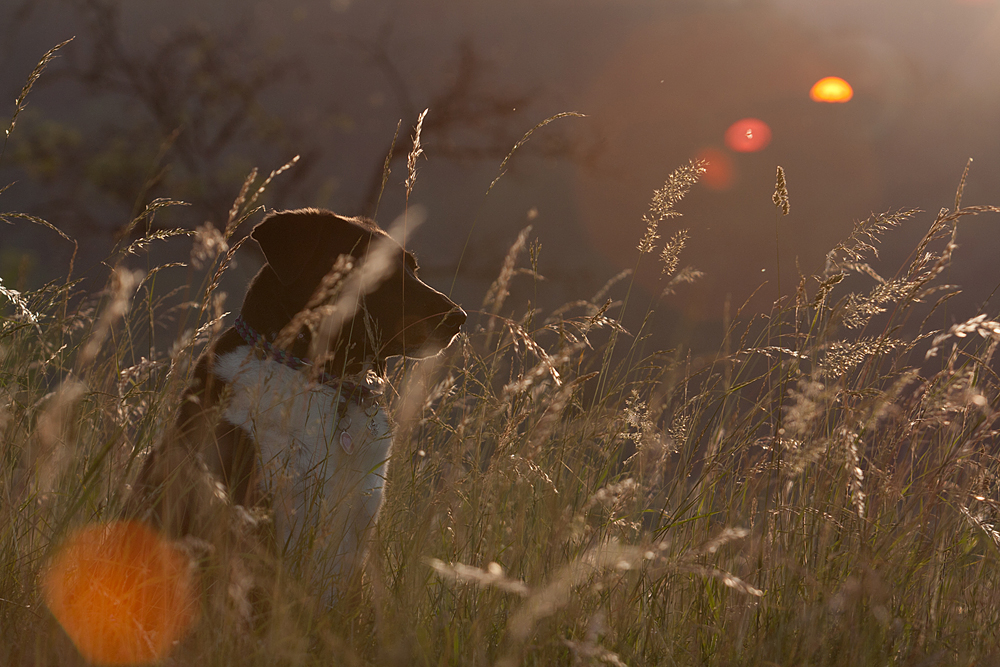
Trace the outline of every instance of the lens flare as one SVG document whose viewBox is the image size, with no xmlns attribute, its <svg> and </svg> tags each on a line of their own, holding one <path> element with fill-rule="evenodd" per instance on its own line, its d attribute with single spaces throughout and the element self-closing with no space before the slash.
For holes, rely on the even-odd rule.
<svg viewBox="0 0 1000 667">
<path fill-rule="evenodd" d="M 701 150 L 696 154 L 696 159 L 706 161 L 706 170 L 699 181 L 711 190 L 728 190 L 732 185 L 734 178 L 734 168 L 732 160 L 727 154 L 716 148 L 707 147 Z"/>
<path fill-rule="evenodd" d="M 725 133 L 725 143 L 731 149 L 738 152 L 754 152 L 762 150 L 770 143 L 772 134 L 768 125 L 759 119 L 753 118 L 744 118 L 731 125 Z"/>
<path fill-rule="evenodd" d="M 43 593 L 47 605 L 85 659 L 97 665 L 132 665 L 161 661 L 175 642 L 181 638 L 197 616 L 197 599 L 194 592 L 188 558 L 144 524 L 130 521 L 83 527 L 73 533 L 59 548 L 43 576 Z"/>
<path fill-rule="evenodd" d="M 810 96 L 812 100 L 817 102 L 838 103 L 843 103 L 849 101 L 853 96 L 853 89 L 847 81 L 839 77 L 830 76 L 821 79 L 814 84 L 810 91 Z"/>
</svg>

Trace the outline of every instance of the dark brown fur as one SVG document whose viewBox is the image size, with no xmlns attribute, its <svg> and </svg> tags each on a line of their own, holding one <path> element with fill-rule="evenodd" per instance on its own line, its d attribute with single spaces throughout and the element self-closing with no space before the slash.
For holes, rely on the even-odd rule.
<svg viewBox="0 0 1000 667">
<path fill-rule="evenodd" d="M 416 278 L 416 261 L 373 222 L 362 218 L 346 218 L 323 210 L 303 209 L 269 214 L 252 232 L 267 260 L 248 288 L 240 314 L 251 327 L 273 343 L 281 336 L 292 341 L 285 347 L 293 356 L 306 357 L 319 346 L 325 354 L 324 370 L 337 377 L 350 376 L 370 368 L 382 374 L 386 357 L 401 355 L 416 357 L 437 354 L 456 335 L 467 316 L 454 302 Z M 184 394 L 177 420 L 142 466 L 129 504 L 131 513 L 146 518 L 173 537 L 191 535 L 214 542 L 224 525 L 218 513 L 236 504 L 252 509 L 263 503 L 256 481 L 257 445 L 249 434 L 220 417 L 230 388 L 213 374 L 214 359 L 247 343 L 232 326 L 212 342 L 196 363 L 191 382 Z M 376 285 L 365 285 L 354 313 L 347 317 L 342 327 L 322 341 L 313 341 L 316 329 L 303 324 L 294 331 L 283 331 L 307 305 L 342 254 L 362 264 L 376 241 L 392 244 L 391 271 Z M 366 331 L 365 317 L 376 330 L 375 340 Z"/>
</svg>

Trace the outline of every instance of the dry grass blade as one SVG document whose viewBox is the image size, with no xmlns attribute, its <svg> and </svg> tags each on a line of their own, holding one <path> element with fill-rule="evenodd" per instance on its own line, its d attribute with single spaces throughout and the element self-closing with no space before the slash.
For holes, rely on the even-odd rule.
<svg viewBox="0 0 1000 667">
<path fill-rule="evenodd" d="M 881 235 L 890 229 L 898 226 L 921 211 L 917 209 L 907 209 L 889 213 L 874 214 L 863 221 L 855 221 L 853 231 L 844 242 L 840 243 L 827 254 L 827 263 L 822 277 L 826 278 L 841 271 L 845 260 L 849 262 L 861 262 L 868 253 L 877 258 L 878 254 L 877 248 Z"/>
<path fill-rule="evenodd" d="M 782 213 L 782 215 L 788 215 L 790 210 L 790 205 L 785 176 L 783 168 L 779 165 L 777 167 L 775 193 L 772 196 L 772 200 L 775 205 Z"/>
<path fill-rule="evenodd" d="M 487 189 L 484 197 L 488 197 L 494 187 L 506 172 L 507 166 L 516 151 L 527 142 L 532 134 L 539 129 L 558 119 L 569 117 L 587 117 L 579 112 L 561 112 L 545 119 L 537 124 L 525 133 L 519 141 L 509 151 L 502 161 L 497 174 Z M 468 232 L 456 266 L 451 285 L 448 292 L 449 294 L 453 291 L 476 225 L 474 220 Z"/>
<path fill-rule="evenodd" d="M 659 222 L 667 218 L 682 216 L 679 212 L 675 210 L 676 205 L 683 199 L 693 185 L 697 183 L 707 168 L 707 162 L 703 160 L 691 160 L 688 164 L 680 166 L 671 173 L 662 187 L 655 191 L 649 207 L 649 214 Z"/>
<path fill-rule="evenodd" d="M 563 638 L 562 642 L 566 647 L 570 649 L 574 657 L 574 664 L 588 664 L 602 663 L 612 665 L 615 667 L 628 667 L 618 654 L 603 647 L 593 642 L 577 642 Z"/>
<path fill-rule="evenodd" d="M 675 275 L 669 281 L 661 293 L 661 296 L 668 296 L 676 293 L 679 286 L 683 284 L 693 284 L 705 276 L 704 272 L 691 266 L 687 266 L 682 269 Z"/>
<path fill-rule="evenodd" d="M 638 245 L 640 253 L 652 252 L 659 237 L 658 230 L 659 224 L 667 218 L 678 217 L 683 215 L 674 208 L 706 171 L 707 162 L 703 160 L 691 160 L 688 164 L 683 165 L 672 171 L 661 188 L 655 190 L 647 212 L 642 218 L 647 227 Z M 673 262 L 673 269 L 667 270 L 670 265 L 670 258 L 676 259 L 676 253 L 672 253 L 671 245 L 678 242 L 679 236 L 675 235 L 663 250 L 662 257 L 665 268 L 664 272 L 672 273 L 676 268 L 676 261 Z M 683 248 L 683 240 L 687 238 L 685 230 L 679 247 Z"/>
<path fill-rule="evenodd" d="M 72 377 L 67 377 L 47 399 L 39 415 L 30 452 L 30 456 L 36 475 L 33 481 L 33 493 L 42 495 L 40 499 L 45 500 L 47 495 L 54 491 L 58 482 L 71 463 L 77 453 L 73 435 L 78 426 L 75 413 L 88 388 L 80 381 Z"/>
<path fill-rule="evenodd" d="M 819 365 L 831 379 L 839 378 L 869 358 L 906 347 L 905 341 L 886 337 L 862 337 L 855 341 L 831 341 L 827 344 L 824 358 Z"/>
<path fill-rule="evenodd" d="M 300 156 L 296 155 L 288 162 L 279 168 L 270 172 L 268 176 L 255 192 L 247 204 L 247 209 L 252 208 L 259 198 L 265 191 L 268 186 L 275 177 L 286 171 L 296 164 L 300 160 Z"/>
<path fill-rule="evenodd" d="M 198 345 L 208 341 L 209 337 L 208 334 L 217 335 L 221 330 L 221 325 L 225 316 L 229 315 L 229 311 L 223 313 L 218 306 L 213 309 L 216 311 L 212 319 L 202 325 L 193 333 L 191 341 L 193 345 Z M 216 304 L 221 305 L 217 300 Z"/>
<path fill-rule="evenodd" d="M 968 507 L 960 504 L 959 510 L 964 517 L 977 529 L 987 536 L 996 550 L 1000 551 L 1000 530 L 998 530 L 1000 523 L 994 516 L 991 521 L 987 515 L 981 514 L 972 514 Z"/>
<path fill-rule="evenodd" d="M 955 324 L 946 332 L 938 334 L 933 338 L 931 348 L 926 352 L 925 360 L 937 355 L 941 344 L 952 337 L 965 338 L 971 333 L 975 333 L 984 338 L 991 338 L 995 340 L 1000 340 L 1000 322 L 988 320 L 986 314 L 980 314 L 961 323 Z"/>
<path fill-rule="evenodd" d="M 689 235 L 688 230 L 684 229 L 676 232 L 670 240 L 664 246 L 660 254 L 660 258 L 662 266 L 661 275 L 672 275 L 676 271 L 679 264 L 681 251 L 685 248 Z"/>
<path fill-rule="evenodd" d="M 408 175 L 405 184 L 407 201 L 415 184 L 417 172 L 417 160 L 423 152 L 421 141 L 421 135 L 423 123 L 429 109 L 425 109 L 418 117 L 413 138 L 413 146 L 407 158 L 407 163 Z"/>
<path fill-rule="evenodd" d="M 717 579 L 726 586 L 738 592 L 755 597 L 762 597 L 765 592 L 749 584 L 738 577 L 724 570 L 716 568 L 694 565 L 686 565 L 679 568 L 683 570 L 696 574 Z"/>
<path fill-rule="evenodd" d="M 570 346 L 554 355 L 550 355 L 522 328 L 513 322 L 507 321 L 507 325 L 514 339 L 522 344 L 540 359 L 538 364 L 503 387 L 503 400 L 509 400 L 512 396 L 525 392 L 546 376 L 550 376 L 556 386 L 562 386 L 562 378 L 558 368 L 587 346 L 585 342 L 580 342 Z"/>
<path fill-rule="evenodd" d="M 121 232 L 120 235 L 123 240 L 129 238 L 133 231 L 141 222 L 145 221 L 147 229 L 151 228 L 156 214 L 160 210 L 172 206 L 191 206 L 188 202 L 166 198 L 158 198 L 150 202 L 140 214 L 131 219 Z M 124 251 L 128 254 L 131 250 L 131 246 Z"/>
<path fill-rule="evenodd" d="M 646 224 L 646 229 L 637 247 L 640 253 L 651 253 L 655 248 L 656 242 L 660 237 L 658 230 L 659 219 L 655 216 L 647 214 L 643 216 L 643 220 Z"/>
<path fill-rule="evenodd" d="M 109 333 L 112 326 L 128 312 L 132 298 L 144 273 L 137 271 L 131 271 L 122 267 L 118 267 L 112 272 L 109 299 L 102 309 L 101 313 L 80 355 L 81 368 L 91 363 L 96 357 Z"/>
<path fill-rule="evenodd" d="M 885 311 L 886 304 L 898 302 L 909 295 L 913 294 L 913 285 L 906 280 L 898 279 L 876 285 L 867 296 L 862 296 L 855 292 L 848 296 L 843 312 L 843 321 L 845 326 L 851 329 L 860 329 L 867 325 L 872 317 Z"/>
<path fill-rule="evenodd" d="M 574 588 L 591 580 L 596 575 L 608 570 L 623 572 L 639 566 L 646 557 L 646 551 L 638 547 L 621 545 L 615 542 L 611 542 L 590 548 L 581 555 L 555 573 L 545 585 L 534 589 L 522 605 L 510 618 L 508 629 L 512 639 L 519 644 L 526 640 L 539 622 L 567 605 Z"/>
<path fill-rule="evenodd" d="M 457 582 L 465 582 L 484 587 L 493 587 L 525 598 L 530 594 L 530 590 L 524 582 L 506 577 L 501 566 L 497 563 L 491 562 L 485 570 L 472 566 L 460 563 L 447 564 L 440 559 L 425 559 L 425 563 L 429 566 L 442 578 Z"/>
<path fill-rule="evenodd" d="M 22 213 L 17 213 L 5 212 L 0 214 L 0 220 L 12 224 L 7 218 L 28 220 L 27 221 L 47 228 L 55 232 L 63 238 L 73 243 L 74 240 L 53 224 L 41 218 Z"/>
<path fill-rule="evenodd" d="M 258 172 L 257 168 L 253 168 L 244 181 L 239 193 L 234 200 L 228 215 L 227 222 L 224 233 L 224 238 L 228 240 L 238 225 L 240 217 L 239 214 L 241 208 L 245 202 L 250 188 L 257 177 Z"/>
<path fill-rule="evenodd" d="M 0 294 L 8 299 L 18 310 L 21 318 L 32 324 L 38 324 L 40 318 L 39 314 L 32 312 L 27 301 L 22 296 L 20 291 L 3 286 L 2 278 L 0 278 Z"/>
<path fill-rule="evenodd" d="M 714 554 L 722 547 L 731 542 L 745 539 L 750 535 L 750 531 L 741 527 L 731 527 L 723 530 L 717 535 L 694 549 L 690 554 L 692 556 L 707 554 Z"/>
<path fill-rule="evenodd" d="M 496 184 L 506 172 L 507 165 L 516 151 L 526 143 L 534 132 L 539 129 L 558 119 L 569 117 L 585 118 L 587 115 L 577 112 L 561 112 L 543 120 L 527 131 L 517 143 L 512 148 L 502 161 L 497 175 L 493 180 L 487 189 L 486 194 L 488 195 Z"/>
<path fill-rule="evenodd" d="M 397 122 L 397 126 L 383 165 L 382 177 L 372 217 L 376 219 L 379 205 L 391 172 L 391 163 L 395 152 L 395 148 L 401 126 L 401 119 Z"/>
<path fill-rule="evenodd" d="M 55 46 L 45 53 L 33 69 L 15 101 L 15 110 L 5 134 L 4 150 L 6 148 L 6 143 L 16 124 L 17 118 L 26 105 L 26 98 L 31 91 L 34 85 L 50 62 L 56 58 L 56 52 L 60 49 L 68 44 L 76 38 L 72 37 Z M 4 151 L 0 149 L 0 159 L 2 159 Z"/>
<path fill-rule="evenodd" d="M 158 274 L 160 271 L 171 268 L 187 268 L 189 264 L 182 262 L 166 262 L 153 267 L 149 271 L 142 279 L 137 287 L 137 291 Z"/>
<path fill-rule="evenodd" d="M 961 208 L 961 202 L 966 182 L 973 160 L 970 156 L 960 178 L 960 182 L 957 188 L 956 193 L 954 209 L 957 213 Z"/>
<path fill-rule="evenodd" d="M 490 309 L 491 314 L 497 315 L 502 307 L 505 300 L 509 293 L 509 284 L 515 273 L 517 257 L 523 252 L 532 229 L 530 225 L 521 230 L 517 238 L 508 251 L 498 277 L 490 287 L 483 301 L 483 309 Z"/>
<path fill-rule="evenodd" d="M 596 304 L 605 300 L 607 295 L 612 287 L 623 280 L 630 277 L 633 273 L 633 269 L 624 269 L 608 280 L 594 295 L 589 301 L 592 304 Z"/>
<path fill-rule="evenodd" d="M 138 239 L 130 244 L 125 250 L 125 254 L 129 254 L 136 255 L 139 251 L 147 249 L 149 245 L 155 241 L 164 240 L 181 236 L 198 236 L 197 232 L 189 229 L 164 229 L 162 230 L 156 230 Z"/>
<path fill-rule="evenodd" d="M 219 231 L 213 224 L 207 222 L 195 229 L 195 239 L 190 256 L 192 264 L 199 269 L 203 268 L 208 262 L 213 261 L 219 255 L 228 251 L 229 247 L 226 240 L 227 236 Z"/>
</svg>

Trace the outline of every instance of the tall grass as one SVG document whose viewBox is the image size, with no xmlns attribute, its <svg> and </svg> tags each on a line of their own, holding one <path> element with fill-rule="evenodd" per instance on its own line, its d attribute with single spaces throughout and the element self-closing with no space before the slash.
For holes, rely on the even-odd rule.
<svg viewBox="0 0 1000 667">
<path fill-rule="evenodd" d="M 546 315 L 506 299 L 529 239 L 519 238 L 467 332 L 438 359 L 396 365 L 388 381 L 397 426 L 386 499 L 359 590 L 343 604 L 324 612 L 310 604 L 314 590 L 293 579 L 278 579 L 267 619 L 253 626 L 232 607 L 210 607 L 167 664 L 756 665 L 985 665 L 997 660 L 1000 643 L 1000 451 L 997 444 L 998 379 L 994 371 L 1000 323 L 979 312 L 953 326 L 935 330 L 933 313 L 956 289 L 938 282 L 955 251 L 959 219 L 998 208 L 962 206 L 960 186 L 953 206 L 931 217 L 910 210 L 871 216 L 829 253 L 823 273 L 805 277 L 765 315 L 739 314 L 728 324 L 722 351 L 702 357 L 645 349 L 646 333 L 621 326 L 632 287 L 619 284 Z M 265 185 L 250 175 L 227 221 L 197 231 L 189 269 L 172 264 L 136 271 L 128 257 L 173 234 L 155 232 L 114 251 L 106 290 L 83 295 L 72 276 L 32 291 L 0 290 L 6 304 L 0 320 L 0 553 L 0 663 L 15 665 L 75 664 L 82 661 L 45 608 L 36 582 L 53 549 L 72 526 L 117 519 L 128 484 L 174 412 L 200 346 L 220 330 L 225 313 L 218 287 Z M 676 170 L 654 197 L 636 261 L 658 249 L 673 290 L 697 272 L 676 268 L 686 235 L 678 231 L 660 248 L 658 230 L 699 174 L 698 164 Z M 884 234 L 927 217 L 928 229 L 905 264 L 886 278 L 875 259 Z M 173 292 L 158 288 L 159 271 L 187 271 L 191 287 Z M 167 328 L 180 333 L 168 350 L 149 346 Z M 139 229 L 168 201 L 156 201 L 132 224 Z"/>
</svg>

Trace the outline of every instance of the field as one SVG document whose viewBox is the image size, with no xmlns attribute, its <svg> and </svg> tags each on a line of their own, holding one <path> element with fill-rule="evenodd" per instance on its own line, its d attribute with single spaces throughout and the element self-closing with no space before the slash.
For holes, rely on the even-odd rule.
<svg viewBox="0 0 1000 667">
<path fill-rule="evenodd" d="M 397 427 L 387 495 L 362 581 L 341 606 L 319 611 L 311 601 L 324 582 L 269 581 L 267 617 L 248 620 L 239 593 L 259 584 L 260 554 L 232 552 L 202 598 L 200 618 L 171 651 L 164 664 L 315 665 L 989 665 L 1000 661 L 1000 448 L 997 442 L 998 380 L 995 361 L 1000 325 L 990 313 L 951 313 L 947 322 L 940 307 L 956 289 L 940 279 L 955 258 L 957 225 L 964 216 L 1000 212 L 995 207 L 961 205 L 965 170 L 954 201 L 936 215 L 904 210 L 871 216 L 830 252 L 822 274 L 783 278 L 792 287 L 763 315 L 733 309 L 720 350 L 709 356 L 649 348 L 649 330 L 625 330 L 619 322 L 635 305 L 630 274 L 614 277 L 600 293 L 547 314 L 507 298 L 512 280 L 534 280 L 539 250 L 526 230 L 514 245 L 482 304 L 463 304 L 472 316 L 468 330 L 438 359 L 395 365 L 390 378 Z M 129 482 L 173 414 L 197 353 L 236 303 L 218 298 L 218 285 L 256 216 L 270 177 L 249 176 L 226 221 L 196 231 L 142 233 L 169 201 L 150 201 L 109 257 L 106 289 L 84 294 L 77 276 L 22 292 L 0 284 L 0 449 L 0 663 L 14 665 L 65 665 L 83 662 L 44 602 L 41 582 L 64 539 L 79 527 L 118 519 Z M 664 290 L 680 290 L 697 272 L 677 268 L 687 234 L 673 228 L 677 205 L 700 176 L 701 164 L 679 166 L 653 196 L 635 262 L 661 262 Z M 879 266 L 877 248 L 903 223 L 928 229 L 902 267 Z M 156 245 L 180 234 L 194 236 L 189 267 L 154 263 Z M 776 221 L 793 203 L 779 168 L 774 198 Z M 164 290 L 157 280 L 162 270 L 188 275 L 186 290 Z M 4 212 L 7 223 L 45 225 L 58 240 L 58 222 Z M 170 331 L 169 347 L 150 346 Z"/>
</svg>

